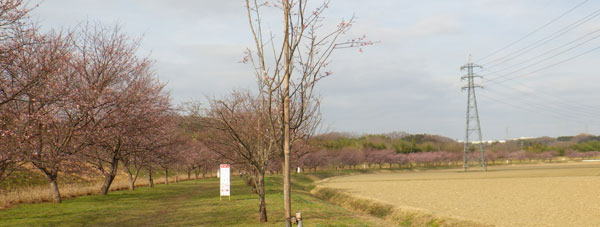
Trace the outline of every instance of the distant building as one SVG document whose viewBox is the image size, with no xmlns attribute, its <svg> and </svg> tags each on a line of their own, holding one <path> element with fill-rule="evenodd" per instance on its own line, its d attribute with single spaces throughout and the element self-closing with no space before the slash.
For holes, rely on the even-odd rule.
<svg viewBox="0 0 600 227">
<path fill-rule="evenodd" d="M 481 141 L 482 142 L 480 143 L 486 144 L 503 143 L 505 143 L 509 141 L 516 141 L 521 140 L 534 139 L 534 137 L 520 137 L 518 138 L 513 138 L 506 140 L 491 140 Z M 480 142 L 480 141 L 471 141 L 472 144 L 479 144 Z M 464 142 L 463 140 L 457 140 L 457 142 L 461 143 L 465 143 Z"/>
</svg>

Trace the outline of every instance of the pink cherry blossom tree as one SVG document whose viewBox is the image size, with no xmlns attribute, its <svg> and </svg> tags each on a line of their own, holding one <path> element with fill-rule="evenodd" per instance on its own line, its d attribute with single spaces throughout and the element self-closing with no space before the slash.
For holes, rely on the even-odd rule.
<svg viewBox="0 0 600 227">
<path fill-rule="evenodd" d="M 89 145 L 82 154 L 83 159 L 101 173 L 105 179 L 100 191 L 106 195 L 118 171 L 118 166 L 121 161 L 140 150 L 140 141 L 146 140 L 152 142 L 152 138 L 139 140 L 149 132 L 160 130 L 160 126 L 171 116 L 170 99 L 163 89 L 165 85 L 157 80 L 152 69 L 152 61 L 147 58 L 141 58 L 136 55 L 139 43 L 121 32 L 119 27 L 107 27 L 97 24 L 85 24 L 78 32 L 78 38 L 74 43 L 77 58 L 76 71 L 81 79 L 78 83 L 82 108 L 86 110 L 91 122 L 86 135 L 86 141 Z"/>
<path fill-rule="evenodd" d="M 25 45 L 33 44 L 29 41 L 40 41 L 32 37 L 36 34 L 34 28 L 28 21 L 28 15 L 31 9 L 26 7 L 22 0 L 6 0 L 0 2 L 0 117 L 0 182 L 17 169 L 25 161 L 18 150 L 19 142 L 23 139 L 19 133 L 14 130 L 18 129 L 21 119 L 20 113 L 15 108 L 16 102 L 22 98 L 24 94 L 41 81 L 43 78 L 21 73 L 21 69 L 15 59 L 22 59 L 23 52 L 21 51 Z M 39 77 L 44 75 L 37 74 Z"/>
</svg>

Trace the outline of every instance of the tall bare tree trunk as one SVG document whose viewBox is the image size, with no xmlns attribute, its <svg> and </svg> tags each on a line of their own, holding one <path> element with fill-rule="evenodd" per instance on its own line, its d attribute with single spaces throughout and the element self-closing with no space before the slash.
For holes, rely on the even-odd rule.
<svg viewBox="0 0 600 227">
<path fill-rule="evenodd" d="M 285 72 L 283 78 L 283 119 L 283 151 L 284 155 L 283 172 L 283 183 L 284 205 L 284 213 L 286 226 L 291 226 L 291 193 L 290 170 L 290 103 L 289 84 L 292 71 L 292 61 L 293 61 L 290 43 L 290 31 L 289 20 L 291 8 L 290 4 L 288 0 L 283 0 L 284 8 L 283 12 L 284 20 L 284 38 L 283 42 L 284 48 L 284 64 Z"/>
<path fill-rule="evenodd" d="M 259 173 L 258 180 L 257 191 L 259 195 L 259 216 L 260 222 L 267 222 L 267 212 L 266 205 L 265 192 L 264 173 Z"/>
</svg>

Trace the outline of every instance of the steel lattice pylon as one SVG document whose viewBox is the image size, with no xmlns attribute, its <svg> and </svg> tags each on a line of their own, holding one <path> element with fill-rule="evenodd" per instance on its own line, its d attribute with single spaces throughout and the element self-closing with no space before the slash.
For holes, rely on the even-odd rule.
<svg viewBox="0 0 600 227">
<path fill-rule="evenodd" d="M 479 163 L 484 170 L 487 170 L 487 167 L 485 159 L 485 154 L 483 145 L 481 129 L 479 116 L 476 95 L 475 88 L 483 88 L 475 83 L 475 78 L 482 78 L 474 73 L 474 69 L 481 68 L 481 66 L 471 63 L 470 56 L 468 63 L 460 67 L 462 72 L 466 70 L 467 74 L 461 77 L 462 80 L 467 80 L 467 85 L 461 88 L 468 91 L 468 98 L 466 114 L 466 125 L 464 147 L 464 155 L 463 153 L 464 162 L 463 167 L 466 172 L 469 166 L 473 132 L 478 136 L 478 146 L 480 154 L 479 159 Z"/>
</svg>

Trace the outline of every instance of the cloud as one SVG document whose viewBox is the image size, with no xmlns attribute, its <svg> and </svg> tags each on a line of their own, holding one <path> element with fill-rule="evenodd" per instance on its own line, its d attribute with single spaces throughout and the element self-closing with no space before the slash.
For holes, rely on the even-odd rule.
<svg viewBox="0 0 600 227">
<path fill-rule="evenodd" d="M 361 36 L 365 34 L 373 40 L 382 42 L 359 53 L 355 50 L 343 50 L 334 54 L 330 70 L 335 74 L 318 85 L 323 98 L 323 118 L 326 127 L 344 131 L 367 132 L 403 131 L 440 134 L 459 139 L 463 136 L 466 95 L 459 90 L 461 86 L 459 66 L 465 63 L 466 56 L 472 52 L 476 60 L 522 36 L 577 4 L 570 1 L 546 0 L 455 0 L 451 1 L 429 0 L 416 1 L 412 0 L 334 0 L 327 12 L 327 20 L 335 22 L 355 14 L 359 20 L 348 36 Z M 251 44 L 242 0 L 131 0 L 46 0 L 33 13 L 45 28 L 71 26 L 83 20 L 97 20 L 105 24 L 121 23 L 126 32 L 134 36 L 143 35 L 143 52 L 148 53 L 157 61 L 156 69 L 161 79 L 167 82 L 176 102 L 201 99 L 206 95 L 222 95 L 234 88 L 255 88 L 255 83 L 250 66 L 238 63 L 244 49 Z M 506 85 L 521 91 L 505 90 L 493 97 L 520 106 L 536 106 L 527 103 L 553 105 L 562 108 L 563 112 L 572 107 L 535 97 L 540 93 L 547 93 L 578 105 L 582 103 L 599 108 L 600 95 L 595 91 L 600 80 L 595 69 L 600 57 L 596 52 L 576 60 L 530 76 L 516 79 L 520 83 L 526 83 L 526 87 L 513 82 Z M 543 115 L 548 109 L 538 108 L 532 112 L 523 111 L 482 97 L 479 101 L 485 138 L 504 138 L 506 125 L 510 127 L 512 136 L 532 136 L 571 134 L 584 127 L 568 118 L 558 119 Z M 599 2 L 590 1 L 586 6 L 567 16 L 557 24 L 514 46 L 514 50 L 546 36 L 560 27 L 578 19 L 600 6 Z M 551 46 L 557 46 L 570 40 L 582 33 L 576 33 L 552 42 Z M 595 29 L 589 25 L 598 23 L 597 18 L 578 32 L 585 32 Z M 588 49 L 600 45 L 599 40 L 581 48 Z M 600 133 L 600 125 L 590 126 L 592 132 Z M 518 65 L 522 59 L 516 59 L 511 64 Z M 503 90 L 501 86 L 489 88 Z M 591 120 L 580 115 L 580 119 Z"/>
<path fill-rule="evenodd" d="M 404 33 L 404 35 L 417 38 L 422 37 L 435 36 L 456 34 L 462 31 L 462 25 L 460 21 L 457 16 L 449 15 L 437 15 L 422 19 L 413 25 L 408 28 Z"/>
<path fill-rule="evenodd" d="M 158 59 L 157 65 L 160 78 L 168 83 L 174 94 L 174 97 L 179 101 L 184 101 L 192 99 L 198 99 L 203 100 L 205 96 L 209 96 L 218 95 L 229 91 L 235 88 L 249 88 L 255 85 L 253 74 L 250 72 L 251 67 L 246 64 L 238 63 L 244 47 L 240 45 L 209 45 L 201 44 L 199 45 L 190 45 L 174 47 L 169 51 L 164 50 L 159 52 L 155 52 L 154 56 Z"/>
</svg>

